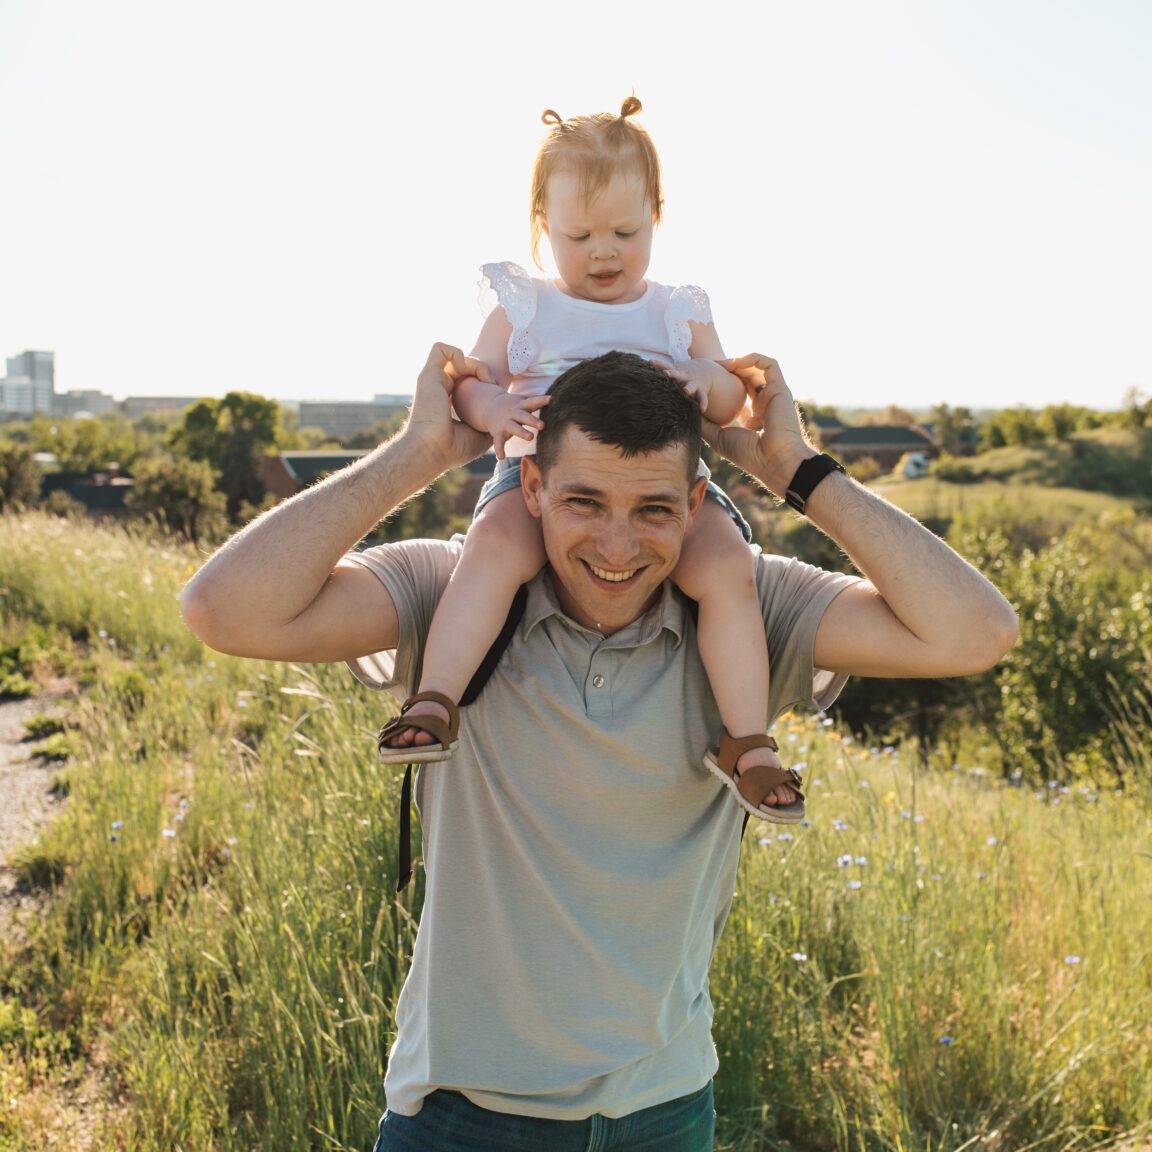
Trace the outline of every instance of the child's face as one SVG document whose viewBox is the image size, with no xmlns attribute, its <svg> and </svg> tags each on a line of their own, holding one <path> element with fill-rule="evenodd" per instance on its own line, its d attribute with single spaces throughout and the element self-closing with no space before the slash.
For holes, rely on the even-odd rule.
<svg viewBox="0 0 1152 1152">
<path fill-rule="evenodd" d="M 655 224 L 653 208 L 646 196 L 643 180 L 629 174 L 618 174 L 589 201 L 580 195 L 578 176 L 559 170 L 548 181 L 543 229 L 548 238 L 563 286 L 571 296 L 612 305 L 631 302 L 643 295 Z"/>
</svg>

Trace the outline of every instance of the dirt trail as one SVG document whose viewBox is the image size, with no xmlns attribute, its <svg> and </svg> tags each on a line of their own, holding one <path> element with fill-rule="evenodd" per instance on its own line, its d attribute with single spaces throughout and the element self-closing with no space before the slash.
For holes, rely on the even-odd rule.
<svg viewBox="0 0 1152 1152">
<path fill-rule="evenodd" d="M 36 897 L 18 889 L 12 863 L 17 849 L 31 841 L 59 808 L 61 802 L 51 789 L 57 766 L 35 756 L 32 751 L 35 742 L 26 739 L 25 721 L 39 715 L 64 715 L 74 691 L 71 685 L 58 684 L 32 698 L 0 702 L 0 937 L 18 927 L 19 921 L 35 910 Z"/>
</svg>

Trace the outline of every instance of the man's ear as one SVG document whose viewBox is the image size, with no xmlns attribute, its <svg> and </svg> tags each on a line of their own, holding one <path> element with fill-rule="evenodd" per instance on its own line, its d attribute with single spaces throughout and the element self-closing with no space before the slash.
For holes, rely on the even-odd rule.
<svg viewBox="0 0 1152 1152">
<path fill-rule="evenodd" d="M 689 514 L 691 519 L 695 518 L 701 507 L 705 498 L 708 481 L 707 477 L 697 477 L 690 490 L 689 499 Z"/>
<path fill-rule="evenodd" d="M 542 494 L 543 481 L 539 466 L 534 455 L 521 456 L 521 485 L 523 497 L 531 515 L 539 519 L 542 515 Z"/>
</svg>

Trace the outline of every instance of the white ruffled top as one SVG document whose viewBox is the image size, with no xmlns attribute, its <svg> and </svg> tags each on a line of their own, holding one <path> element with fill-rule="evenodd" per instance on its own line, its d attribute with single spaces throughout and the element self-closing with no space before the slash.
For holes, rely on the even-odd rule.
<svg viewBox="0 0 1152 1152">
<path fill-rule="evenodd" d="M 628 351 L 661 363 L 679 363 L 690 359 L 691 323 L 712 324 L 712 316 L 707 292 L 695 285 L 671 287 L 649 280 L 643 296 L 629 303 L 609 304 L 577 298 L 564 293 L 553 280 L 531 276 L 516 263 L 504 262 L 482 265 L 481 306 L 486 316 L 498 305 L 503 308 L 513 329 L 508 345 L 508 366 L 513 378 L 511 391 L 523 395 L 545 394 L 559 375 L 582 360 L 613 350 Z M 522 446 L 531 450 L 529 442 L 510 440 L 506 448 L 511 456 Z"/>
</svg>

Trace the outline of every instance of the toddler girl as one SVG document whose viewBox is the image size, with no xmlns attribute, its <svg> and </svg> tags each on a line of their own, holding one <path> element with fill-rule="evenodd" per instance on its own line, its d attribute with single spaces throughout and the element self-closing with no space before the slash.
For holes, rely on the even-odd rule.
<svg viewBox="0 0 1152 1152">
<path fill-rule="evenodd" d="M 445 760 L 456 746 L 457 705 L 470 679 L 500 631 L 517 588 L 539 572 L 546 560 L 541 532 L 521 495 L 519 457 L 531 453 L 551 382 L 578 361 L 610 350 L 630 351 L 659 363 L 693 395 L 710 421 L 723 426 L 738 417 L 747 399 L 742 382 L 717 363 L 724 355 L 712 321 L 708 295 L 697 286 L 669 287 L 646 279 L 653 235 L 662 213 L 659 158 L 647 133 L 631 119 L 642 107 L 634 95 L 623 103 L 619 117 L 606 113 L 564 119 L 549 109 L 542 118 L 550 128 L 534 165 L 531 200 L 532 253 L 536 261 L 540 238 L 546 236 L 559 274 L 555 280 L 535 278 L 511 262 L 483 266 L 484 283 L 495 299 L 471 354 L 489 368 L 494 384 L 471 376 L 456 382 L 452 399 L 459 418 L 491 435 L 499 463 L 482 493 L 457 566 L 440 602 L 427 639 L 420 689 L 378 736 L 381 758 L 389 764 Z M 748 525 L 725 493 L 709 481 L 708 496 L 689 531 L 672 579 L 684 594 L 698 602 L 698 644 L 725 729 L 718 749 L 706 750 L 705 765 L 729 786 L 739 803 L 755 816 L 789 824 L 803 818 L 799 776 L 781 768 L 775 741 L 764 731 L 770 673 Z M 626 573 L 595 573 L 607 581 L 626 579 Z"/>
</svg>

